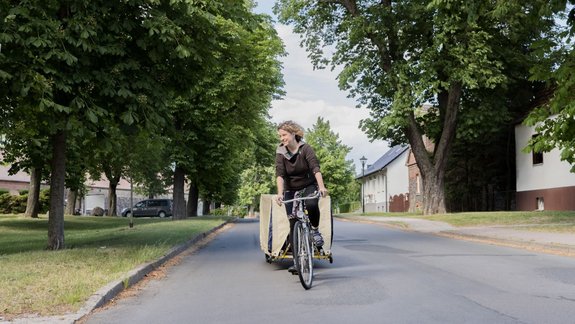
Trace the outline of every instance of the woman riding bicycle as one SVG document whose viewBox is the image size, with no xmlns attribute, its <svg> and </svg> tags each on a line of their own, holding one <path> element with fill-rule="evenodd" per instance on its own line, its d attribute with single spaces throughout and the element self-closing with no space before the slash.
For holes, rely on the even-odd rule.
<svg viewBox="0 0 575 324">
<path fill-rule="evenodd" d="M 302 141 L 304 134 L 303 128 L 292 121 L 286 121 L 279 124 L 277 128 L 278 134 L 280 139 L 280 143 L 276 151 L 276 159 L 275 163 L 276 169 L 277 193 L 277 202 L 280 206 L 284 200 L 292 200 L 297 192 L 302 192 L 304 196 L 310 196 L 318 190 L 322 197 L 327 196 L 327 190 L 324 184 L 320 169 L 320 165 L 315 153 L 311 146 Z M 319 198 L 306 200 L 306 206 L 312 229 L 313 236 L 316 246 L 321 247 L 323 244 L 323 239 L 318 229 L 320 217 L 320 212 L 318 202 Z M 293 227 L 296 221 L 294 207 L 294 203 L 286 203 L 285 206 L 290 223 L 290 238 L 293 232 Z"/>
</svg>

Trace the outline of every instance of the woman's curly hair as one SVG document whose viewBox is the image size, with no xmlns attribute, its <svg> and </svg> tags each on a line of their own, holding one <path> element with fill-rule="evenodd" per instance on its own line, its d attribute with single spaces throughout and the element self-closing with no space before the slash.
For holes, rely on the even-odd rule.
<svg viewBox="0 0 575 324">
<path fill-rule="evenodd" d="M 297 142 L 299 142 L 303 139 L 304 135 L 304 129 L 298 124 L 293 121 L 289 120 L 279 123 L 277 127 L 277 130 L 283 130 L 295 135 L 295 138 Z"/>
</svg>

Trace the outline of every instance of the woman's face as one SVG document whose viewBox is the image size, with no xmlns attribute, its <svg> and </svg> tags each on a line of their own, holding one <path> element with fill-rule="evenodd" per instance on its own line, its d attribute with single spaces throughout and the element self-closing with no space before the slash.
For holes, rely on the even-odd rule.
<svg viewBox="0 0 575 324">
<path fill-rule="evenodd" d="M 295 134 L 293 134 L 285 130 L 279 128 L 278 133 L 280 140 L 280 142 L 285 146 L 296 143 Z"/>
</svg>

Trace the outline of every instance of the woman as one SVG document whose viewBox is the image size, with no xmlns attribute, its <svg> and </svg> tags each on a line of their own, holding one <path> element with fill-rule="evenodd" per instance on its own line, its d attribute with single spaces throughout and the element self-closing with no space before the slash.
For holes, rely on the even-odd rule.
<svg viewBox="0 0 575 324">
<path fill-rule="evenodd" d="M 318 190 L 323 198 L 328 194 L 320 170 L 320 165 L 313 149 L 307 144 L 303 142 L 304 131 L 302 127 L 292 121 L 286 121 L 279 124 L 277 128 L 278 134 L 280 139 L 280 143 L 276 151 L 276 163 L 277 199 L 277 203 L 281 205 L 284 200 L 292 200 L 297 191 L 303 191 L 303 196 L 309 196 Z M 312 226 L 312 232 L 315 243 L 318 247 L 323 246 L 323 239 L 318 229 L 320 217 L 320 212 L 318 204 L 319 199 L 306 200 L 306 205 L 310 222 Z M 293 209 L 293 203 L 286 203 L 286 211 L 290 220 L 290 238 L 296 219 L 292 216 L 296 213 Z"/>
</svg>

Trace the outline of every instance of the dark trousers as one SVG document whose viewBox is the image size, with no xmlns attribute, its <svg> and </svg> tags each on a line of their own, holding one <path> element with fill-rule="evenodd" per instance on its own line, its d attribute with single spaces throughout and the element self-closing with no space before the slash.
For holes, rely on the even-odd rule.
<svg viewBox="0 0 575 324">
<path fill-rule="evenodd" d="M 320 218 L 319 202 L 319 198 L 306 200 L 304 202 L 307 210 L 311 225 L 314 227 L 318 227 Z M 304 194 L 301 196 L 310 196 L 319 189 L 316 184 L 312 184 L 304 189 Z M 289 242 L 291 242 L 291 238 L 293 233 L 294 226 L 298 218 L 289 217 L 290 227 Z M 298 191 L 285 191 L 283 199 L 285 200 L 289 200 L 293 199 L 295 194 Z M 286 212 L 288 216 L 293 214 L 293 202 L 285 204 Z"/>
</svg>

